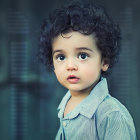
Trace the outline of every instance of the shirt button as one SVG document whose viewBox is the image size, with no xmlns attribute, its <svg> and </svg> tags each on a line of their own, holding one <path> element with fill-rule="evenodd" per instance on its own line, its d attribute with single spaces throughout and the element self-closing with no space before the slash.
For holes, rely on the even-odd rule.
<svg viewBox="0 0 140 140">
<path fill-rule="evenodd" d="M 63 122 L 63 126 L 66 127 L 67 123 L 66 125 L 66 122 Z"/>
</svg>

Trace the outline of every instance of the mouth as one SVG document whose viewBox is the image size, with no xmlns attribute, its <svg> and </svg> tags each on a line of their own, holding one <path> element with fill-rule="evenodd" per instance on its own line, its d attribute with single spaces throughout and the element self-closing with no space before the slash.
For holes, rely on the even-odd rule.
<svg viewBox="0 0 140 140">
<path fill-rule="evenodd" d="M 70 77 L 69 75 L 67 79 L 70 83 L 74 84 L 78 82 L 80 78 L 79 78 L 74 75 L 70 75 Z"/>
</svg>

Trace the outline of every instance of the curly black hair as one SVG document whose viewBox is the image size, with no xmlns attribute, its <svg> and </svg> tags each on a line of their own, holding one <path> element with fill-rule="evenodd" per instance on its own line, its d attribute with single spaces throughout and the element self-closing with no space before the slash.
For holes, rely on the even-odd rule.
<svg viewBox="0 0 140 140">
<path fill-rule="evenodd" d="M 66 32 L 73 31 L 77 31 L 85 35 L 95 34 L 97 40 L 96 43 L 97 46 L 101 52 L 102 56 L 102 58 L 108 58 L 110 62 L 109 63 L 109 72 L 110 70 L 116 61 L 117 62 L 121 44 L 121 35 L 119 26 L 116 24 L 114 22 L 108 15 L 104 8 L 94 3 L 89 2 L 85 3 L 79 2 L 75 2 L 67 6 L 64 6 L 59 9 L 54 10 L 48 17 L 44 22 L 41 28 L 40 43 L 40 52 L 39 54 L 41 62 L 43 62 L 47 67 L 49 71 L 53 68 L 52 49 L 52 42 L 54 38 L 61 34 L 61 35 Z M 102 76 L 106 76 L 110 73 L 108 72 L 101 72 Z"/>
</svg>

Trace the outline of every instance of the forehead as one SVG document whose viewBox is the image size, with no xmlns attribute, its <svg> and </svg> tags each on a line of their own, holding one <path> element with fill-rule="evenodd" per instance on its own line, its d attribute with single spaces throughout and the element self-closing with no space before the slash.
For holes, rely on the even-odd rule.
<svg viewBox="0 0 140 140">
<path fill-rule="evenodd" d="M 73 31 L 65 34 L 61 34 L 54 38 L 53 42 L 52 43 L 52 48 L 53 50 L 55 49 L 59 49 L 57 48 L 62 49 L 64 47 L 87 47 L 96 46 L 96 39 L 94 35 L 93 34 L 89 35 L 83 35 L 82 33 L 78 32 L 75 32 Z"/>
</svg>

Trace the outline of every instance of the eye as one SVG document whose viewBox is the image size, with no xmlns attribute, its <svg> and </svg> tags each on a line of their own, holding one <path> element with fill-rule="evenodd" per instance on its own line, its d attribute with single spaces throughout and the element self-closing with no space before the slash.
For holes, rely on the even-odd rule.
<svg viewBox="0 0 140 140">
<path fill-rule="evenodd" d="M 63 61 L 65 58 L 65 56 L 63 55 L 60 55 L 56 56 L 56 59 L 59 61 Z"/>
<path fill-rule="evenodd" d="M 78 57 L 78 58 L 82 60 L 85 60 L 90 56 L 86 53 L 80 53 Z"/>
</svg>

